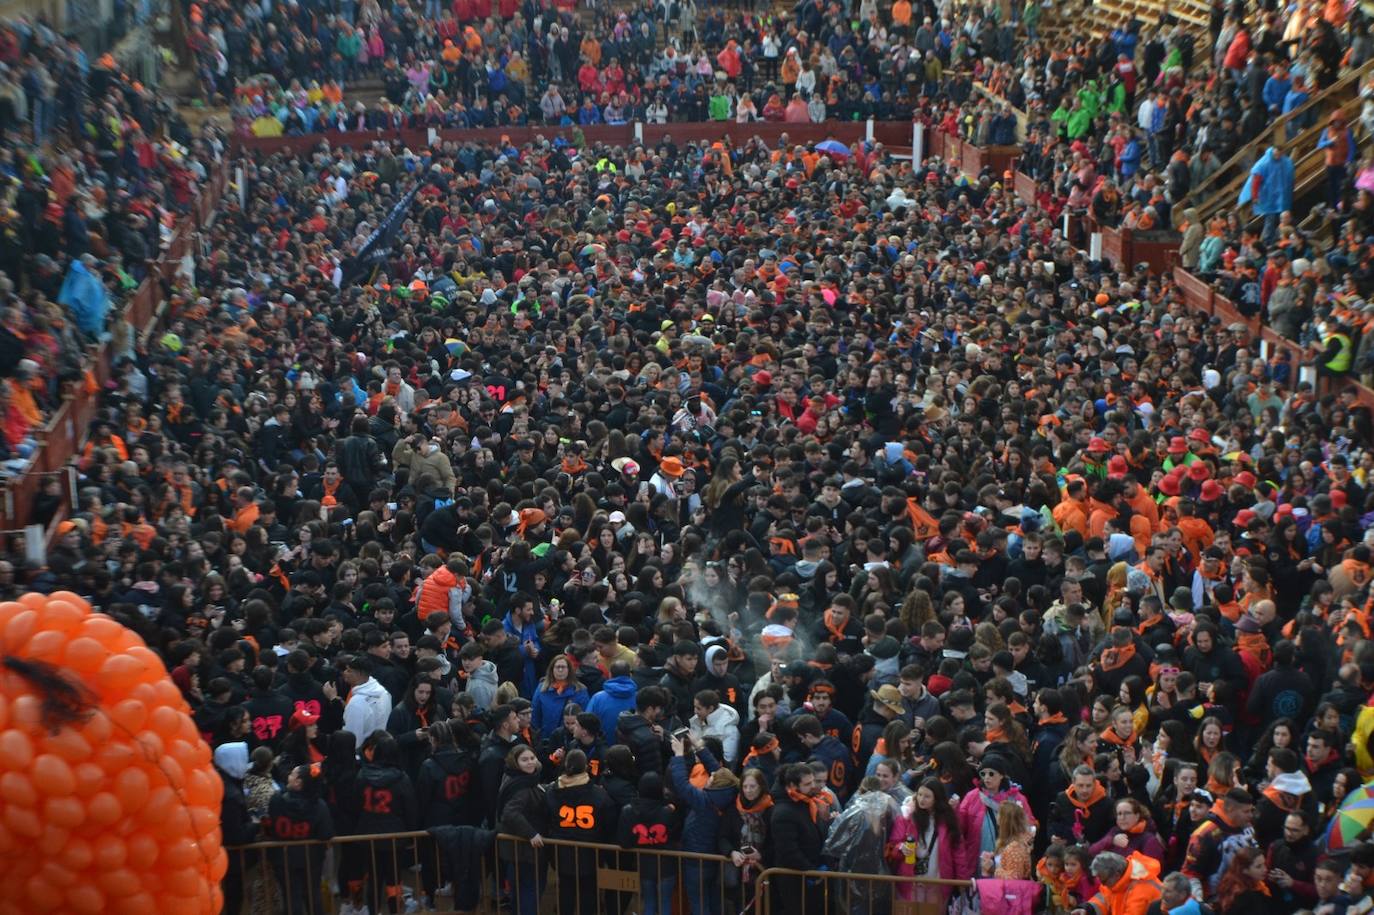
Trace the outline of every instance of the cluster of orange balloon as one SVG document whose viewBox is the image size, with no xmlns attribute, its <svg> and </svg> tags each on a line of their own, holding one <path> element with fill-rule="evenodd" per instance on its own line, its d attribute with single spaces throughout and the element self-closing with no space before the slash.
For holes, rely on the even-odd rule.
<svg viewBox="0 0 1374 915">
<path fill-rule="evenodd" d="M 219 831 L 223 786 L 185 701 L 160 660 L 137 635 L 67 591 L 49 595 L 25 594 L 19 601 L 0 604 L 0 888 L 0 915 L 43 912 L 218 914 L 223 905 L 219 882 L 228 866 Z"/>
</svg>

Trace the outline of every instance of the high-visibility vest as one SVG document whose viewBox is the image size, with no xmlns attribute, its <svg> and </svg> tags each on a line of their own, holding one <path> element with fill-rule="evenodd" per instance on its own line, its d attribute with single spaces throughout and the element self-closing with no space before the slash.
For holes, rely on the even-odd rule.
<svg viewBox="0 0 1374 915">
<path fill-rule="evenodd" d="M 1353 360 L 1353 343 L 1350 337 L 1344 333 L 1336 332 L 1327 336 L 1323 341 L 1325 347 L 1333 337 L 1341 342 L 1341 348 L 1336 355 L 1327 362 L 1325 367 L 1331 372 L 1344 372 L 1350 370 Z"/>
</svg>

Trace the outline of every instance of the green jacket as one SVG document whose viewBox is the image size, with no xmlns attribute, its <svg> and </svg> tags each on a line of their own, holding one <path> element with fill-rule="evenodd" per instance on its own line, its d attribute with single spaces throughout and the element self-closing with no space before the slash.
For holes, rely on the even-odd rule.
<svg viewBox="0 0 1374 915">
<path fill-rule="evenodd" d="M 1070 140 L 1076 140 L 1087 134 L 1091 126 L 1093 115 L 1085 108 L 1080 108 L 1069 115 L 1067 122 L 1067 134 Z"/>
<path fill-rule="evenodd" d="M 710 97 L 709 104 L 709 119 L 715 121 L 725 121 L 729 119 L 731 115 L 731 101 L 728 95 L 721 94 L 715 94 Z"/>
</svg>

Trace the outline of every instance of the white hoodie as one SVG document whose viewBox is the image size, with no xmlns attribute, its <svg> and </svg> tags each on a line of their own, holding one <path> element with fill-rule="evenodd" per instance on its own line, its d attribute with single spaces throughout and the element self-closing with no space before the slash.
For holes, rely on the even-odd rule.
<svg viewBox="0 0 1374 915">
<path fill-rule="evenodd" d="M 704 721 L 694 714 L 687 723 L 694 746 L 702 746 L 707 737 L 712 737 L 721 741 L 725 763 L 733 764 L 736 760 L 739 740 L 739 716 L 737 711 L 729 705 L 722 703 Z"/>
<path fill-rule="evenodd" d="M 354 734 L 359 745 L 376 730 L 385 730 L 392 710 L 392 700 L 388 691 L 374 678 L 370 677 L 367 681 L 353 688 L 349 694 L 344 713 L 343 728 Z"/>
</svg>

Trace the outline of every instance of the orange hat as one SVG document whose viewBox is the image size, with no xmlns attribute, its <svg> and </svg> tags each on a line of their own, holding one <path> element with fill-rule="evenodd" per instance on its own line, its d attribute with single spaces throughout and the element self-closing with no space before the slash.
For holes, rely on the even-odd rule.
<svg viewBox="0 0 1374 915">
<path fill-rule="evenodd" d="M 680 459 L 674 456 L 664 457 L 660 464 L 659 472 L 665 476 L 675 478 L 681 477 L 685 471 L 684 467 Z"/>
</svg>

